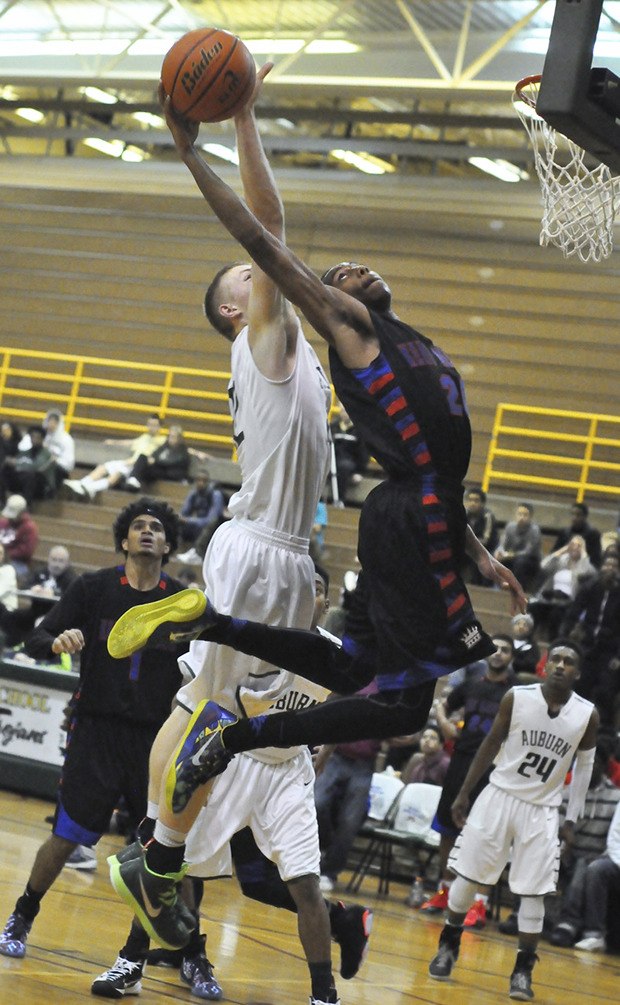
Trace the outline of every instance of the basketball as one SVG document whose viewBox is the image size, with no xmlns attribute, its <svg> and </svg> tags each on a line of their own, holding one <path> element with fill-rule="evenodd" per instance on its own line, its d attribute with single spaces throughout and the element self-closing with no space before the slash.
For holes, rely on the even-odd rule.
<svg viewBox="0 0 620 1005">
<path fill-rule="evenodd" d="M 173 45 L 164 58 L 161 73 L 161 80 L 174 109 L 181 115 L 191 120 L 201 122 L 218 122 L 232 117 L 241 108 L 253 91 L 256 78 L 256 69 L 253 57 L 244 43 L 236 36 L 224 30 L 213 28 L 199 28 L 186 33 Z"/>
</svg>

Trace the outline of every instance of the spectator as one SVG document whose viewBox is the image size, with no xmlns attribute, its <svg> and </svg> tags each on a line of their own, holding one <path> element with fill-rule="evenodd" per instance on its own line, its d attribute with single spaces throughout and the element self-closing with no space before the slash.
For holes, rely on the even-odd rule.
<svg viewBox="0 0 620 1005">
<path fill-rule="evenodd" d="M 7 458 L 16 456 L 18 452 L 20 443 L 22 439 L 22 435 L 17 425 L 6 419 L 0 423 L 0 468 Z"/>
<path fill-rule="evenodd" d="M 556 637 L 564 614 L 569 603 L 575 596 L 580 586 L 590 579 L 596 576 L 596 570 L 589 560 L 586 550 L 584 538 L 579 535 L 574 535 L 567 544 L 544 558 L 541 563 L 541 571 L 545 577 L 537 593 L 530 601 L 528 609 L 534 618 L 536 628 L 543 631 L 544 637 L 548 639 Z"/>
<path fill-rule="evenodd" d="M 614 908 L 617 913 L 620 893 L 620 801 L 616 807 L 608 832 L 605 854 L 588 864 L 585 881 L 585 901 L 583 938 L 575 944 L 575 949 L 587 951 L 603 951 L 608 947 L 606 942 L 610 902 L 612 895 Z"/>
<path fill-rule="evenodd" d="M 12 491 L 20 493 L 30 505 L 34 499 L 49 498 L 54 497 L 56 490 L 56 483 L 54 471 L 54 460 L 51 453 L 44 445 L 45 430 L 40 426 L 32 425 L 28 430 L 16 455 L 5 459 L 2 469 L 2 478 L 5 486 Z"/>
<path fill-rule="evenodd" d="M 0 624 L 2 631 L 0 638 L 0 651 L 7 643 L 7 636 L 4 630 L 3 625 L 4 619 L 17 609 L 18 604 L 16 571 L 11 563 L 5 561 L 5 552 L 4 545 L 0 544 Z"/>
<path fill-rule="evenodd" d="M 486 494 L 480 487 L 473 487 L 465 492 L 465 509 L 468 523 L 474 533 L 492 555 L 495 551 L 499 542 L 499 536 L 496 519 L 493 513 L 486 505 Z M 473 584 L 491 587 L 492 583 L 481 575 L 477 567 L 470 558 L 467 558 L 466 573 L 467 581 Z"/>
<path fill-rule="evenodd" d="M 541 533 L 540 528 L 532 519 L 534 510 L 533 505 L 527 501 L 517 504 L 515 519 L 507 524 L 495 553 L 495 557 L 511 570 L 525 589 L 530 589 L 539 574 L 541 558 Z"/>
<path fill-rule="evenodd" d="M 187 551 L 176 556 L 179 561 L 186 564 L 201 564 L 214 531 L 225 521 L 226 501 L 224 493 L 217 483 L 210 480 L 208 469 L 202 468 L 196 474 L 194 487 L 186 497 L 181 509 L 181 535 L 184 541 L 193 543 L 192 547 Z"/>
<path fill-rule="evenodd" d="M 447 908 L 449 891 L 453 876 L 446 864 L 459 832 L 452 818 L 451 807 L 479 748 L 490 730 L 501 701 L 514 682 L 511 664 L 513 653 L 513 642 L 509 636 L 498 633 L 492 637 L 497 651 L 487 658 L 487 673 L 484 679 L 465 682 L 450 691 L 445 702 L 436 706 L 436 712 L 441 730 L 451 725 L 450 718 L 458 710 L 462 710 L 463 725 L 456 738 L 453 751 L 444 781 L 435 819 L 432 826 L 440 835 L 439 855 L 440 881 L 438 891 L 420 907 L 421 912 L 429 915 L 442 913 Z M 465 927 L 483 928 L 486 924 L 487 894 L 478 894 L 465 919 Z M 490 771 L 483 776 L 471 795 L 472 803 L 487 783 Z"/>
<path fill-rule="evenodd" d="M 167 436 L 163 444 L 157 447 L 150 455 L 140 454 L 135 461 L 124 483 L 124 487 L 136 492 L 142 491 L 143 483 L 148 487 L 152 483 L 160 479 L 179 482 L 187 479 L 189 472 L 190 454 L 180 425 L 171 425 Z"/>
<path fill-rule="evenodd" d="M 561 628 L 561 634 L 574 634 L 578 636 L 584 651 L 581 669 L 581 676 L 576 686 L 577 692 L 595 703 L 599 711 L 602 725 L 606 727 L 617 725 L 614 721 L 618 691 L 618 671 L 620 664 L 620 561 L 615 554 L 609 553 L 603 559 L 600 571 L 595 579 L 581 588 L 567 610 Z"/>
<path fill-rule="evenodd" d="M 326 504 L 322 497 L 318 503 L 313 526 L 311 532 L 309 550 L 311 556 L 315 562 L 320 562 L 322 558 L 325 547 L 325 528 L 328 522 L 328 513 Z"/>
<path fill-rule="evenodd" d="M 604 854 L 611 821 L 620 800 L 620 789 L 616 788 L 606 775 L 608 749 L 598 745 L 583 815 L 576 823 L 572 832 L 567 832 L 562 851 L 562 865 L 560 876 L 562 895 L 549 940 L 554 945 L 562 947 L 572 947 L 583 935 L 587 869 L 589 864 Z M 566 793 L 560 812 L 561 816 L 565 814 L 568 797 Z"/>
<path fill-rule="evenodd" d="M 346 615 L 357 582 L 358 574 L 355 570 L 347 570 L 344 575 L 343 580 L 343 584 L 340 591 L 339 604 L 330 608 L 325 621 L 325 627 L 327 631 L 339 638 L 343 635 Z"/>
<path fill-rule="evenodd" d="M 111 460 L 97 466 L 86 476 L 79 480 L 72 480 L 68 479 L 63 483 L 72 493 L 81 498 L 92 500 L 99 493 L 118 484 L 131 473 L 133 465 L 140 455 L 151 456 L 157 448 L 165 442 L 165 437 L 161 431 L 161 421 L 158 415 L 154 414 L 147 419 L 146 426 L 146 431 L 136 438 L 128 440 L 118 440 L 108 439 L 104 440 L 104 445 L 126 446 L 130 451 L 130 455 L 122 460 Z"/>
<path fill-rule="evenodd" d="M 512 665 L 515 675 L 519 678 L 525 674 L 534 676 L 541 656 L 540 650 L 537 644 L 533 639 L 534 619 L 531 614 L 516 614 L 512 620 L 512 631 L 514 650 Z M 525 683 L 524 679 L 520 679 L 519 683 Z"/>
<path fill-rule="evenodd" d="M 335 452 L 338 494 L 341 503 L 345 503 L 349 486 L 360 482 L 369 460 L 369 453 L 365 445 L 358 435 L 348 414 L 340 404 L 338 416 L 329 424 Z"/>
<path fill-rule="evenodd" d="M 56 409 L 50 409 L 47 413 L 43 422 L 43 427 L 45 431 L 44 445 L 53 457 L 53 468 L 55 488 L 58 489 L 63 482 L 69 477 L 75 466 L 75 446 L 73 438 L 66 430 L 64 417 L 61 412 Z"/>
<path fill-rule="evenodd" d="M 69 550 L 63 545 L 55 545 L 50 549 L 45 567 L 36 572 L 27 585 L 28 590 L 37 596 L 31 598 L 30 607 L 23 607 L 3 615 L 0 621 L 9 645 L 14 646 L 22 642 L 44 615 L 49 611 L 51 603 L 63 595 L 66 590 L 77 577 L 77 574 L 70 564 Z"/>
<path fill-rule="evenodd" d="M 413 782 L 439 785 L 443 784 L 450 760 L 450 755 L 443 746 L 443 738 L 439 727 L 428 723 L 421 735 L 419 743 L 419 751 L 411 756 L 401 772 L 401 780 L 406 784 Z"/>
<path fill-rule="evenodd" d="M 4 546 L 7 559 L 13 564 L 19 580 L 28 574 L 31 561 L 38 543 L 39 534 L 37 526 L 28 511 L 28 507 L 25 497 L 18 495 L 11 495 L 7 500 L 0 516 L 0 541 Z"/>
<path fill-rule="evenodd" d="M 584 538 L 587 554 L 593 566 L 600 568 L 602 555 L 601 546 L 601 534 L 597 529 L 591 526 L 587 519 L 589 512 L 587 504 L 582 502 L 573 504 L 571 508 L 571 522 L 568 527 L 561 530 L 558 534 L 552 550 L 554 553 L 566 546 L 571 538 L 577 534 Z"/>
</svg>

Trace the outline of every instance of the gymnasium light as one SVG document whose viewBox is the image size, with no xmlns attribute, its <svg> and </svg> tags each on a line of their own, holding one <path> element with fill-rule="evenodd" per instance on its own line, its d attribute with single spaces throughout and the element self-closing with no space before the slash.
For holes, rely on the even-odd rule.
<svg viewBox="0 0 620 1005">
<path fill-rule="evenodd" d="M 45 118 L 45 114 L 37 109 L 25 107 L 15 109 L 15 114 L 33 123 L 39 123 Z"/>
<path fill-rule="evenodd" d="M 303 39 L 288 39 L 284 38 L 272 39 L 244 39 L 245 43 L 250 52 L 255 55 L 283 55 L 297 53 L 303 49 L 305 43 Z M 331 54 L 348 54 L 360 51 L 360 46 L 342 39 L 315 39 L 306 46 L 305 53 L 310 55 Z"/>
<path fill-rule="evenodd" d="M 163 128 L 165 125 L 165 121 L 163 117 L 149 112 L 141 111 L 133 113 L 133 118 L 142 123 L 151 127 L 158 128 Z"/>
<path fill-rule="evenodd" d="M 219 143 L 206 143 L 202 145 L 202 149 L 206 152 L 236 165 L 239 165 L 239 160 L 236 150 Z"/>
<path fill-rule="evenodd" d="M 524 38 L 519 38 L 517 42 L 513 47 L 522 53 L 546 55 L 549 47 L 550 29 L 539 29 Z M 610 31 L 599 31 L 594 46 L 593 53 L 594 57 L 618 57 L 619 52 L 618 34 Z"/>
<path fill-rule="evenodd" d="M 517 166 L 505 160 L 474 156 L 469 158 L 468 161 L 473 166 L 505 182 L 514 183 L 527 179 L 529 177 L 528 173 Z"/>
<path fill-rule="evenodd" d="M 118 97 L 110 93 L 95 86 L 87 86 L 80 88 L 80 93 L 94 101 L 101 103 L 113 104 L 118 102 Z"/>
<path fill-rule="evenodd" d="M 120 140 L 107 141 L 97 137 L 90 137 L 83 140 L 84 144 L 109 156 L 120 158 L 125 148 L 125 144 Z"/>
<path fill-rule="evenodd" d="M 391 173 L 396 170 L 394 166 L 388 162 L 367 153 L 357 153 L 352 151 L 341 149 L 332 149 L 329 153 L 334 158 L 348 164 L 365 173 L 377 175 L 387 173 Z"/>
</svg>

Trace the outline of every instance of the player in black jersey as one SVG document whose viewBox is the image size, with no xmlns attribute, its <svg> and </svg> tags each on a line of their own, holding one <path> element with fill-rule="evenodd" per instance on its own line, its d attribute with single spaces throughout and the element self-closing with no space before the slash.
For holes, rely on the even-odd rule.
<svg viewBox="0 0 620 1005">
<path fill-rule="evenodd" d="M 27 937 L 43 898 L 78 844 L 92 846 L 106 830 L 121 795 L 134 820 L 140 820 L 146 813 L 149 753 L 154 737 L 167 715 L 182 678 L 177 665 L 177 647 L 168 643 L 119 662 L 108 655 L 106 642 L 110 629 L 121 614 L 137 605 L 181 592 L 183 586 L 161 570 L 178 543 L 178 517 L 165 502 L 142 498 L 121 510 L 112 528 L 116 549 L 126 557 L 122 565 L 80 575 L 27 639 L 26 652 L 36 658 L 47 660 L 56 653 L 80 654 L 80 681 L 70 703 L 71 713 L 67 744 L 51 836 L 40 846 L 24 893 L 18 899 L 0 939 L 0 954 L 16 957 L 25 955 Z M 132 961 L 132 946 L 148 950 L 147 934 L 134 927 L 121 957 L 126 961 L 125 986 L 139 987 L 142 966 Z M 189 933 L 196 930 L 195 917 L 183 906 L 179 910 Z"/>
</svg>

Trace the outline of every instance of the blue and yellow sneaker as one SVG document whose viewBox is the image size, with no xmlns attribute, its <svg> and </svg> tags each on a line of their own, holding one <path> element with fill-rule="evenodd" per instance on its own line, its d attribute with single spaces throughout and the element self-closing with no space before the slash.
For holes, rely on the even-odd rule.
<svg viewBox="0 0 620 1005">
<path fill-rule="evenodd" d="M 190 720 L 176 751 L 166 781 L 166 802 L 169 809 L 176 815 L 184 810 L 196 789 L 211 778 L 223 772 L 234 755 L 225 749 L 222 740 L 222 734 L 226 726 L 230 725 L 237 721 L 237 717 L 212 701 L 203 700 L 198 705 Z"/>
<path fill-rule="evenodd" d="M 123 659 L 149 644 L 153 645 L 161 641 L 172 642 L 190 641 L 198 636 L 209 627 L 214 612 L 203 591 L 194 588 L 184 590 L 156 601 L 136 606 L 125 612 L 113 626 L 107 641 L 108 652 L 114 659 Z M 174 632 L 174 625 L 187 623 L 195 622 L 183 632 Z"/>
</svg>

